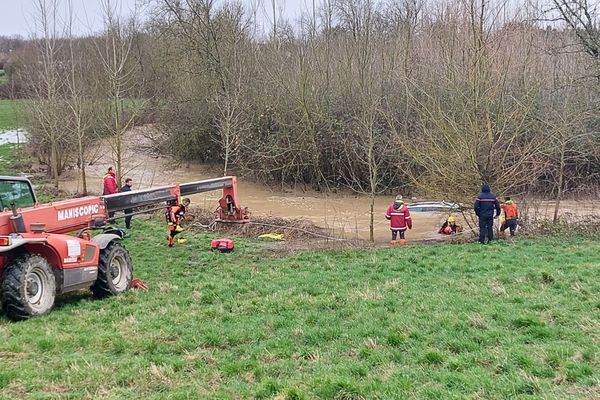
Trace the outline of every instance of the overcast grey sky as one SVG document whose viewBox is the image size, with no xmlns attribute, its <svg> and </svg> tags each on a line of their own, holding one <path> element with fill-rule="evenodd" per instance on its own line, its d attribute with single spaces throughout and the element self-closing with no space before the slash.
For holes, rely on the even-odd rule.
<svg viewBox="0 0 600 400">
<path fill-rule="evenodd" d="M 33 17 L 35 13 L 37 0 L 0 0 L 0 35 L 19 35 L 27 37 L 34 31 Z M 101 15 L 101 0 L 72 0 L 77 21 L 75 30 L 79 35 L 99 30 L 102 22 Z M 312 0 L 276 0 L 277 14 L 294 19 L 299 15 L 301 10 L 307 8 L 306 4 L 312 4 Z M 260 1 L 266 1 L 265 5 L 259 7 L 259 12 L 264 16 L 265 22 L 272 18 L 271 0 L 240 0 L 248 6 L 253 2 Z M 140 0 L 120 0 L 122 12 L 126 13 L 133 9 Z M 67 0 L 60 0 L 63 7 L 63 13 L 66 13 Z M 316 0 L 317 4 L 322 0 Z"/>
<path fill-rule="evenodd" d="M 36 5 L 39 0 L 0 0 L 0 35 L 20 35 L 26 37 L 35 30 L 34 22 L 34 16 L 37 9 Z M 79 33 L 86 33 L 95 30 L 99 30 L 102 22 L 101 15 L 101 4 L 100 0 L 72 0 L 75 16 L 77 17 L 75 30 Z M 123 12 L 126 13 L 135 6 L 136 0 L 121 0 L 121 7 Z M 68 0 L 60 0 L 61 9 L 58 13 L 64 17 L 66 13 Z"/>
</svg>

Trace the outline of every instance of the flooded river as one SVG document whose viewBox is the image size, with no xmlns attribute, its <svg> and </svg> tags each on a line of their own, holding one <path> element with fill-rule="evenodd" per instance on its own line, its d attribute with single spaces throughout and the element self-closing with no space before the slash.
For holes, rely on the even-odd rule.
<svg viewBox="0 0 600 400">
<path fill-rule="evenodd" d="M 326 195 L 314 192 L 291 191 L 283 193 L 273 190 L 266 186 L 239 178 L 238 183 L 238 195 L 241 205 L 249 208 L 254 216 L 274 216 L 288 218 L 302 218 L 310 221 L 317 225 L 330 229 L 335 236 L 352 239 L 359 238 L 368 240 L 369 234 L 370 201 L 367 197 L 333 194 Z M 129 168 L 126 175 L 134 180 L 134 189 L 138 189 L 165 184 L 187 182 L 218 177 L 218 173 L 211 172 L 206 166 L 194 164 L 167 169 L 163 160 L 149 157 L 141 166 Z M 441 213 L 419 212 L 412 214 L 414 227 L 408 234 L 408 238 L 427 239 L 437 235 L 437 228 L 448 214 Z M 383 216 L 393 197 L 376 197 L 375 206 L 375 241 L 389 241 L 389 223 Z M 93 192 L 101 193 L 102 177 L 110 164 L 99 162 L 88 170 L 88 185 Z M 218 200 L 221 196 L 220 191 L 212 191 L 191 196 L 192 205 L 210 210 L 216 209 Z M 81 182 L 76 173 L 69 173 L 61 182 L 61 189 L 74 193 L 81 189 Z"/>
<path fill-rule="evenodd" d="M 18 144 L 27 142 L 26 132 L 21 129 L 15 129 L 13 130 L 6 130 L 0 131 L 0 145 L 9 144 Z"/>
<path fill-rule="evenodd" d="M 254 216 L 275 216 L 287 218 L 302 218 L 310 221 L 319 226 L 330 229 L 334 236 L 351 239 L 369 239 L 369 217 L 370 201 L 368 197 L 348 194 L 326 194 L 297 190 L 284 192 L 241 178 L 238 181 L 238 194 L 241 205 L 249 208 Z M 174 165 L 163 158 L 151 154 L 144 145 L 137 149 L 130 149 L 124 157 L 125 171 L 123 176 L 132 178 L 134 182 L 133 189 L 139 189 L 173 183 L 179 183 L 219 177 L 222 172 L 197 164 Z M 429 239 L 438 237 L 437 230 L 448 214 L 428 212 L 414 212 L 413 217 L 413 228 L 407 235 L 407 239 Z M 393 202 L 393 196 L 379 196 L 375 202 L 375 240 L 379 242 L 390 241 L 389 223 L 383 216 L 389 204 Z M 111 162 L 109 157 L 110 149 L 104 149 L 96 162 L 87 168 L 88 186 L 90 192 L 100 193 L 102 189 L 102 178 Z M 215 209 L 220 195 L 219 190 L 191 196 L 193 205 L 206 209 Z M 60 183 L 60 188 L 68 192 L 75 193 L 81 191 L 81 181 L 77 169 L 65 172 Z M 130 143 L 145 143 L 145 137 L 134 136 L 129 139 Z"/>
<path fill-rule="evenodd" d="M 368 197 L 348 194 L 327 194 L 297 190 L 281 191 L 239 177 L 238 195 L 241 205 L 249 208 L 254 216 L 274 216 L 288 218 L 302 218 L 329 229 L 335 236 L 350 239 L 369 239 L 369 217 L 370 201 Z M 123 175 L 134 180 L 134 189 L 139 189 L 173 183 L 181 183 L 219 177 L 221 172 L 199 164 L 188 164 L 176 165 L 165 159 L 152 154 L 144 144 L 147 140 L 136 130 L 127 141 L 140 146 L 128 150 L 124 158 L 125 171 Z M 449 214 L 445 212 L 412 212 L 414 228 L 406 234 L 408 240 L 424 240 L 440 238 L 436 231 Z M 375 240 L 382 243 L 390 240 L 389 222 L 383 216 L 389 204 L 393 202 L 393 196 L 378 196 L 375 202 Z M 111 162 L 109 157 L 110 149 L 100 149 L 99 158 L 93 165 L 87 167 L 89 191 L 95 193 L 100 193 L 102 188 L 102 178 Z M 191 196 L 193 206 L 211 210 L 216 208 L 221 192 L 215 191 Z M 599 214 L 599 209 L 595 206 L 595 202 L 564 202 L 561 212 L 574 213 Z M 76 169 L 65 173 L 60 184 L 61 189 L 74 193 L 81 190 L 81 181 Z M 533 212 L 550 217 L 553 209 L 552 203 L 539 203 Z"/>
</svg>

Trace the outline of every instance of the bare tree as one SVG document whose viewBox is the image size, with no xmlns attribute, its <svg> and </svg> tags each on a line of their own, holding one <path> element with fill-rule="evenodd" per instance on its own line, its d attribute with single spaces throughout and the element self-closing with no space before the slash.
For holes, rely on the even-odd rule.
<svg viewBox="0 0 600 400">
<path fill-rule="evenodd" d="M 497 30 L 497 16 L 503 9 L 489 9 L 488 2 L 473 0 L 445 15 L 448 23 L 431 26 L 439 45 L 427 49 L 427 56 L 434 60 L 427 69 L 433 85 L 424 85 L 414 79 L 410 80 L 409 97 L 416 116 L 416 131 L 401 143 L 415 165 L 406 171 L 414 186 L 424 193 L 456 201 L 468 201 L 483 182 L 488 182 L 500 193 L 516 194 L 525 189 L 538 176 L 545 166 L 541 161 L 545 143 L 541 138 L 542 124 L 538 121 L 538 102 L 543 82 L 521 65 L 527 65 L 511 42 L 512 30 Z M 529 28 L 516 24 L 514 28 L 527 33 Z M 520 79 L 513 84 L 507 84 L 514 74 Z M 467 55 L 458 58 L 455 54 Z M 527 84 L 518 84 L 523 79 Z"/>
<path fill-rule="evenodd" d="M 346 186 L 372 196 L 393 187 L 416 195 L 441 197 L 456 201 L 470 200 L 482 181 L 489 181 L 497 192 L 515 195 L 536 187 L 548 175 L 548 127 L 544 119 L 554 111 L 548 101 L 555 89 L 553 81 L 564 82 L 565 62 L 546 55 L 548 46 L 569 37 L 569 31 L 539 26 L 539 16 L 526 7 L 515 7 L 504 1 L 478 0 L 452 1 L 441 4 L 421 1 L 331 0 L 309 7 L 296 26 L 270 10 L 276 2 L 264 1 L 264 13 L 278 17 L 262 36 L 249 27 L 240 46 L 231 46 L 231 34 L 225 21 L 242 20 L 231 5 L 210 0 L 162 1 L 156 24 L 166 45 L 162 52 L 170 67 L 160 81 L 171 83 L 165 92 L 169 100 L 159 120 L 181 157 L 207 162 L 224 162 L 228 171 L 233 165 L 270 183 L 311 185 L 316 189 Z M 571 72 L 587 84 L 583 64 Z M 239 65 L 247 66 L 251 73 L 241 76 Z M 256 17 L 248 17 L 249 24 L 257 24 Z M 582 64 L 580 54 L 573 63 Z M 231 128 L 241 122 L 243 129 Z"/>
<path fill-rule="evenodd" d="M 370 212 L 369 239 L 374 242 L 375 196 L 389 187 L 391 166 L 389 162 L 389 153 L 393 146 L 393 141 L 388 129 L 381 123 L 383 119 L 382 110 L 391 71 L 386 52 L 378 39 L 375 3 L 370 0 L 352 1 L 340 0 L 336 5 L 342 24 L 352 33 L 343 42 L 342 47 L 347 63 L 338 66 L 347 75 L 346 89 L 354 93 L 356 98 L 355 105 L 356 114 L 349 126 L 349 133 L 346 139 L 346 167 L 342 172 L 350 189 L 369 195 L 370 199 Z M 356 70 L 352 70 L 355 64 Z"/>
<path fill-rule="evenodd" d="M 77 163 L 80 173 L 82 184 L 82 194 L 86 196 L 88 192 L 86 170 L 86 165 L 88 161 L 88 152 L 97 140 L 95 133 L 95 126 L 98 121 L 97 116 L 98 102 L 90 95 L 97 90 L 93 85 L 86 81 L 86 77 L 93 68 L 90 62 L 93 49 L 89 47 L 85 41 L 76 39 L 73 33 L 73 26 L 75 19 L 72 0 L 68 0 L 68 9 L 67 30 L 65 39 L 68 43 L 68 57 L 66 61 L 68 75 L 65 78 L 65 90 L 64 99 L 68 112 L 67 116 L 68 124 L 65 120 L 65 130 L 68 136 L 76 142 Z"/>
<path fill-rule="evenodd" d="M 587 126 L 593 119 L 593 114 L 585 109 L 581 104 L 568 93 L 563 93 L 563 97 L 559 101 L 560 103 L 555 105 L 547 117 L 549 142 L 547 148 L 548 165 L 546 170 L 547 174 L 552 176 L 554 183 L 555 203 L 553 217 L 553 222 L 558 223 L 560 206 L 569 178 L 569 171 L 575 171 L 577 175 L 581 175 L 585 170 L 578 170 L 587 163 L 594 155 L 597 150 L 593 136 Z"/>
<path fill-rule="evenodd" d="M 233 82 L 223 93 L 217 95 L 216 102 L 217 111 L 216 120 L 217 127 L 219 132 L 220 142 L 223 154 L 222 155 L 224 164 L 223 169 L 223 176 L 227 175 L 231 162 L 235 160 L 237 154 L 240 148 L 240 143 L 245 132 L 249 129 L 249 125 L 244 115 L 243 92 L 241 77 L 239 77 L 237 83 Z"/>
<path fill-rule="evenodd" d="M 547 16 L 552 20 L 563 20 L 577 37 L 584 51 L 598 63 L 600 63 L 600 31 L 598 28 L 600 8 L 597 2 L 584 0 L 552 0 L 552 6 L 547 11 Z"/>
<path fill-rule="evenodd" d="M 64 66 L 61 62 L 60 55 L 63 45 L 60 37 L 63 32 L 59 19 L 60 0 L 36 0 L 35 4 L 36 10 L 34 17 L 36 35 L 41 35 L 33 40 L 33 49 L 34 53 L 31 61 L 22 72 L 27 76 L 21 79 L 27 83 L 27 90 L 30 101 L 26 103 L 26 109 L 28 116 L 28 127 L 34 144 L 37 144 L 42 155 L 47 160 L 48 170 L 55 187 L 58 187 L 59 176 L 63 168 L 64 154 L 62 143 L 65 133 L 62 125 L 64 117 L 61 112 L 61 101 L 60 97 L 64 82 L 61 75 Z"/>
<path fill-rule="evenodd" d="M 99 98 L 107 99 L 105 114 L 102 118 L 105 127 L 110 134 L 111 138 L 109 142 L 112 148 L 113 158 L 117 172 L 117 178 L 120 186 L 124 171 L 124 158 L 125 146 L 124 135 L 126 131 L 132 127 L 136 116 L 142 111 L 145 101 L 142 96 L 142 89 L 137 83 L 136 75 L 139 65 L 132 60 L 134 35 L 137 28 L 135 14 L 126 21 L 119 13 L 121 6 L 120 0 L 101 0 L 104 22 L 104 31 L 96 42 L 96 48 L 101 64 L 102 71 Z"/>
</svg>

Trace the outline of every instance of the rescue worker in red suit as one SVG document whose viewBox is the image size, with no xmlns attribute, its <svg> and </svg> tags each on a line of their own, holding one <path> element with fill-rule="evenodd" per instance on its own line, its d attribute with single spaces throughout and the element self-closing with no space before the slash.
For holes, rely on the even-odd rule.
<svg viewBox="0 0 600 400">
<path fill-rule="evenodd" d="M 107 173 L 103 178 L 103 195 L 106 195 L 118 193 L 118 186 L 115 173 L 113 167 L 109 167 Z M 114 212 L 109 212 L 109 218 L 114 218 Z"/>
<path fill-rule="evenodd" d="M 443 224 L 437 233 L 447 235 L 453 235 L 462 232 L 463 230 L 462 226 L 456 223 L 456 218 L 452 216 L 450 216 Z"/>
<path fill-rule="evenodd" d="M 186 210 L 190 203 L 189 199 L 185 198 L 180 205 L 175 201 L 170 203 L 166 213 L 166 219 L 168 227 L 169 232 L 168 239 L 168 246 L 173 248 L 174 242 L 174 237 L 185 229 L 180 225 L 184 217 Z M 184 243 L 186 239 L 179 239 L 177 243 Z"/>
<path fill-rule="evenodd" d="M 408 208 L 405 206 L 401 195 L 398 195 L 392 205 L 390 205 L 385 215 L 386 219 L 390 221 L 390 227 L 392 234 L 391 246 L 397 246 L 397 237 L 400 236 L 400 244 L 403 245 L 406 243 L 405 238 L 405 231 L 408 229 L 412 229 L 412 220 Z"/>
</svg>

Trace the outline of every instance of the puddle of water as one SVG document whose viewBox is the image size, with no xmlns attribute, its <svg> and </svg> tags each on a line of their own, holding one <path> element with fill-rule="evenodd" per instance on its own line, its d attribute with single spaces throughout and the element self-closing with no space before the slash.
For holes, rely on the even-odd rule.
<svg viewBox="0 0 600 400">
<path fill-rule="evenodd" d="M 11 130 L 0 131 L 0 145 L 9 144 L 18 144 L 27 142 L 27 134 L 25 130 L 21 129 L 17 129 Z"/>
</svg>

